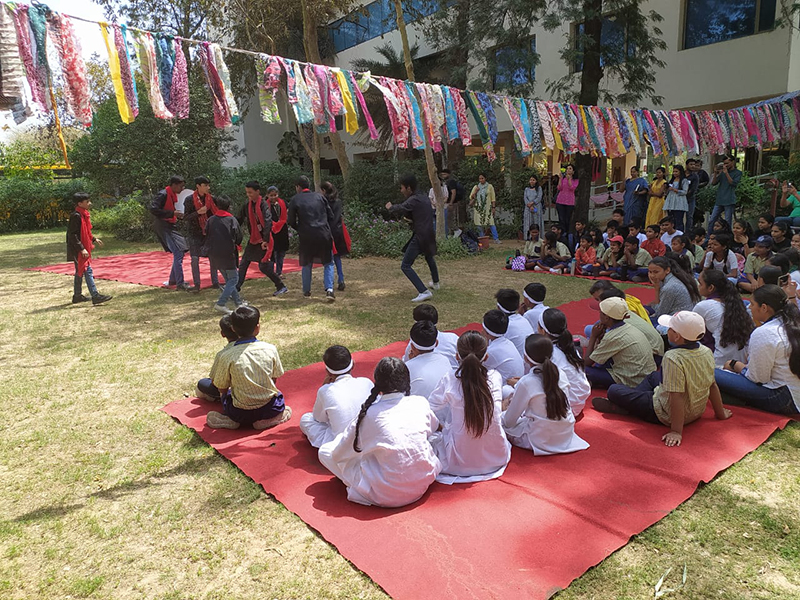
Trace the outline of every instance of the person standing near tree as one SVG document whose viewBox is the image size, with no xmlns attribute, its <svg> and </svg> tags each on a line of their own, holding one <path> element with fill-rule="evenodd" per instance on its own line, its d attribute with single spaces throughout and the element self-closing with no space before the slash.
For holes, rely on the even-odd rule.
<svg viewBox="0 0 800 600">
<path fill-rule="evenodd" d="M 241 209 L 238 218 L 240 226 L 247 226 L 249 233 L 249 239 L 242 256 L 238 271 L 237 291 L 241 291 L 249 267 L 252 262 L 258 263 L 259 270 L 270 279 L 277 289 L 272 295 L 278 296 L 289 292 L 280 277 L 275 274 L 273 264 L 270 260 L 273 249 L 272 236 L 272 219 L 270 207 L 260 194 L 260 184 L 256 181 L 251 181 L 245 184 L 245 189 L 248 200 Z"/>
<path fill-rule="evenodd" d="M 410 217 L 412 221 L 413 235 L 403 249 L 404 255 L 401 265 L 401 270 L 416 288 L 419 293 L 411 302 L 421 302 L 432 298 L 432 293 L 422 282 L 412 267 L 418 255 L 423 254 L 431 272 L 431 280 L 428 287 L 438 291 L 440 285 L 438 269 L 435 259 L 437 248 L 435 233 L 433 226 L 433 215 L 430 201 L 417 191 L 417 178 L 412 174 L 406 174 L 399 179 L 400 191 L 406 200 L 397 206 L 388 201 L 385 206 L 388 211 L 393 214 L 402 214 Z"/>
<path fill-rule="evenodd" d="M 668 212 L 676 229 L 682 232 L 685 231 L 684 226 L 685 219 L 688 208 L 687 196 L 690 188 L 691 182 L 686 176 L 685 168 L 681 165 L 674 165 L 672 172 L 672 178 L 668 184 L 667 189 L 667 195 L 663 209 Z"/>
<path fill-rule="evenodd" d="M 474 211 L 474 224 L 478 227 L 479 236 L 484 236 L 484 227 L 488 226 L 491 232 L 495 243 L 500 243 L 494 219 L 496 208 L 496 195 L 493 185 L 488 183 L 485 173 L 480 173 L 478 179 L 478 184 L 474 186 L 471 192 L 469 205 Z"/>
<path fill-rule="evenodd" d="M 189 291 L 199 293 L 201 286 L 201 281 L 199 261 L 205 241 L 208 219 L 216 213 L 216 203 L 210 192 L 210 180 L 203 176 L 195 178 L 195 191 L 184 200 L 183 221 L 187 235 L 188 246 L 191 259 L 191 267 L 194 286 Z M 210 271 L 212 285 L 213 289 L 219 289 L 218 271 L 211 266 Z"/>
<path fill-rule="evenodd" d="M 647 180 L 640 176 L 640 172 L 638 166 L 632 166 L 630 170 L 630 177 L 625 181 L 624 202 L 624 217 L 626 225 L 634 220 L 640 221 L 644 217 L 647 210 L 647 198 L 649 191 Z"/>
<path fill-rule="evenodd" d="M 716 200 L 710 219 L 708 228 L 709 236 L 712 231 L 717 220 L 724 212 L 725 220 L 729 223 L 733 222 L 736 199 L 736 189 L 741 181 L 742 177 L 742 172 L 735 167 L 735 159 L 731 156 L 726 156 L 720 166 L 718 165 L 711 180 L 711 185 L 718 185 Z"/>
<path fill-rule="evenodd" d="M 526 241 L 530 239 L 530 228 L 535 223 L 540 231 L 544 230 L 543 205 L 543 189 L 540 184 L 538 176 L 532 175 L 529 181 L 529 186 L 524 190 L 523 205 L 523 233 Z"/>
<path fill-rule="evenodd" d="M 187 248 L 186 242 L 182 235 L 176 230 L 176 225 L 180 211 L 178 204 L 178 196 L 185 187 L 185 181 L 183 177 L 177 175 L 173 175 L 168 186 L 157 194 L 150 205 L 150 212 L 155 218 L 155 232 L 165 250 L 172 254 L 173 260 L 168 281 L 164 285 L 164 287 L 176 286 L 176 290 L 188 290 L 189 286 L 185 283 L 182 264 Z"/>
<path fill-rule="evenodd" d="M 447 187 L 447 200 L 445 208 L 445 227 L 446 233 L 459 227 L 461 223 L 460 207 L 466 196 L 466 191 L 463 185 L 454 177 L 449 169 L 443 169 L 440 173 L 440 178 Z"/>
<path fill-rule="evenodd" d="M 273 247 L 272 260 L 274 267 L 275 274 L 280 277 L 282 273 L 285 255 L 289 248 L 289 244 L 287 218 L 287 209 L 284 200 L 280 198 L 278 187 L 271 186 L 267 189 L 272 221 L 272 231 Z"/>
<path fill-rule="evenodd" d="M 556 203 L 556 207 L 558 214 L 559 222 L 563 231 L 567 233 L 570 231 L 570 226 L 575 206 L 575 193 L 580 181 L 574 177 L 574 166 L 570 164 L 566 167 L 564 177 L 559 181 L 557 186 L 558 192 Z"/>
<path fill-rule="evenodd" d="M 343 220 L 343 203 L 335 186 L 329 182 L 325 182 L 320 186 L 333 215 L 333 219 L 330 225 L 333 242 L 333 247 L 334 253 L 333 258 L 337 273 L 338 281 L 338 291 L 345 291 L 345 281 L 343 271 L 341 258 L 348 255 L 350 249 L 349 240 Z"/>
<path fill-rule="evenodd" d="M 335 302 L 335 297 L 333 289 L 334 265 L 332 254 L 333 242 L 330 225 L 333 221 L 333 214 L 327 201 L 320 193 L 310 191 L 310 180 L 303 175 L 296 180 L 296 195 L 291 199 L 288 209 L 288 224 L 299 233 L 299 262 L 302 268 L 302 283 L 304 298 L 311 298 L 312 271 L 314 259 L 319 259 L 323 265 L 323 276 L 327 302 Z"/>
<path fill-rule="evenodd" d="M 694 213 L 696 209 L 697 196 L 700 180 L 697 171 L 696 160 L 691 158 L 686 160 L 686 177 L 690 182 L 690 186 L 687 195 L 688 210 L 687 211 L 684 231 L 689 232 L 692 230 L 694 222 Z"/>
</svg>

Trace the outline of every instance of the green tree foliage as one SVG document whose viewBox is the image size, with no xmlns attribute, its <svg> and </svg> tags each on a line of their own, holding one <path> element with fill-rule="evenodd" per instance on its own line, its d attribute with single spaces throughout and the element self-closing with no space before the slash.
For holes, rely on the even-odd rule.
<svg viewBox="0 0 800 600">
<path fill-rule="evenodd" d="M 216 25 L 222 17 L 223 4 L 212 0 L 95 0 L 105 11 L 108 19 L 127 23 L 134 26 L 176 35 L 185 38 L 204 37 L 209 26 Z"/>
<path fill-rule="evenodd" d="M 210 96 L 199 73 L 191 71 L 189 81 L 191 110 L 188 119 L 161 120 L 154 117 L 143 82 L 138 84 L 140 115 L 129 125 L 121 123 L 115 99 L 109 98 L 98 106 L 90 134 L 75 142 L 71 155 L 74 172 L 93 180 L 103 192 L 116 195 L 124 195 L 136 190 L 151 192 L 163 186 L 171 174 L 179 174 L 189 179 L 199 175 L 216 176 L 221 173 L 221 161 L 232 139 L 230 134 L 214 127 Z"/>
</svg>

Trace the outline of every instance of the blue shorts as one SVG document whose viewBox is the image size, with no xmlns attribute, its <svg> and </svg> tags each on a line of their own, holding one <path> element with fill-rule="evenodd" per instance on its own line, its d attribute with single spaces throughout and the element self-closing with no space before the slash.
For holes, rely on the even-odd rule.
<svg viewBox="0 0 800 600">
<path fill-rule="evenodd" d="M 251 425 L 255 422 L 261 420 L 270 419 L 282 413 L 285 408 L 284 398 L 282 394 L 276 395 L 265 405 L 256 409 L 247 410 L 235 407 L 229 390 L 221 399 L 222 405 L 222 413 L 238 423 L 245 425 Z"/>
</svg>

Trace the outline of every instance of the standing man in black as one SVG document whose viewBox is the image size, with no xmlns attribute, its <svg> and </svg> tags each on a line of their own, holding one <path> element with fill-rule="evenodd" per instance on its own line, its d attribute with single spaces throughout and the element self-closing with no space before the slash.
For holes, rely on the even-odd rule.
<svg viewBox="0 0 800 600">
<path fill-rule="evenodd" d="M 164 288 L 175 284 L 177 290 L 188 290 L 189 286 L 185 283 L 182 264 L 187 248 L 186 241 L 176 228 L 177 221 L 180 210 L 178 203 L 178 196 L 183 190 L 185 186 L 185 181 L 183 177 L 175 175 L 170 178 L 170 184 L 158 193 L 150 204 L 150 212 L 155 218 L 155 231 L 164 249 L 173 254 L 173 261 L 168 281 L 164 284 Z"/>
<path fill-rule="evenodd" d="M 451 230 L 455 230 L 460 227 L 461 220 L 461 216 L 460 212 L 463 201 L 466 196 L 466 191 L 463 185 L 454 177 L 449 169 L 443 169 L 440 173 L 440 179 L 446 186 L 448 195 L 445 206 L 445 233 L 448 234 Z"/>
<path fill-rule="evenodd" d="M 415 175 L 407 174 L 400 178 L 400 191 L 406 199 L 402 204 L 394 205 L 389 201 L 386 205 L 386 209 L 391 213 L 411 217 L 413 234 L 411 238 L 404 248 L 404 255 L 401 265 L 401 269 L 417 290 L 418 294 L 411 302 L 421 302 L 432 298 L 432 293 L 422 282 L 412 267 L 418 255 L 423 254 L 430 269 L 432 279 L 428 286 L 435 290 L 439 289 L 439 277 L 437 265 L 434 257 L 437 251 L 437 247 L 433 222 L 433 212 L 429 199 L 417 191 L 417 181 Z"/>
<path fill-rule="evenodd" d="M 206 236 L 208 219 L 216 213 L 216 202 L 210 192 L 210 182 L 208 178 L 202 176 L 195 178 L 195 190 L 192 195 L 186 197 L 184 201 L 183 220 L 191 261 L 191 268 L 194 287 L 189 290 L 196 293 L 200 291 L 201 283 L 199 260 L 202 255 Z M 210 272 L 212 288 L 219 289 L 218 271 L 211 265 Z"/>
<path fill-rule="evenodd" d="M 332 302 L 336 299 L 333 290 L 334 268 L 332 253 L 332 237 L 330 225 L 333 221 L 333 214 L 327 200 L 320 194 L 310 190 L 310 180 L 302 175 L 296 182 L 296 195 L 291 199 L 288 209 L 288 224 L 299 233 L 299 263 L 302 268 L 302 285 L 304 298 L 309 298 L 311 294 L 312 272 L 314 258 L 319 259 L 323 265 L 323 276 L 327 302 Z"/>
<path fill-rule="evenodd" d="M 273 248 L 272 237 L 272 219 L 270 207 L 260 194 L 260 184 L 256 181 L 251 181 L 245 184 L 245 190 L 248 199 L 239 213 L 238 220 L 241 228 L 247 227 L 249 232 L 249 239 L 242 256 L 238 272 L 238 280 L 236 288 L 240 291 L 245 280 L 248 268 L 252 262 L 257 262 L 260 271 L 272 281 L 276 288 L 273 297 L 285 294 L 288 290 L 279 276 L 275 274 L 273 264 L 270 259 Z"/>
</svg>

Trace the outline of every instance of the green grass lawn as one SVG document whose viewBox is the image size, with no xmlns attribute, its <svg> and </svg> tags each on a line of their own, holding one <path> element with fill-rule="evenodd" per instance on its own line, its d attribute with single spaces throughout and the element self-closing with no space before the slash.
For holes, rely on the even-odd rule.
<svg viewBox="0 0 800 600">
<path fill-rule="evenodd" d="M 206 375 L 216 351 L 221 348 L 212 290 L 193 295 L 122 283 L 97 281 L 101 292 L 115 295 L 111 303 L 98 307 L 71 304 L 72 278 L 22 269 L 64 260 L 64 231 L 0 236 L 0 343 L 6 417 L 0 423 L 0 598 L 128 598 L 195 599 L 384 598 L 384 592 L 309 528 L 193 434 L 158 409 L 192 391 L 195 380 Z M 666 598 L 800 598 L 800 427 L 792 425 L 700 490 L 687 502 L 560 593 L 558 599 L 653 598 L 655 584 L 670 566 L 673 570 L 663 587 L 676 587 L 686 564 L 687 585 Z M 299 272 L 285 277 L 291 293 L 275 300 L 268 279 L 246 283 L 243 296 L 262 310 L 262 338 L 277 344 L 287 370 L 318 361 L 330 343 L 343 343 L 354 351 L 375 348 L 408 336 L 414 291 L 399 270 L 399 259 L 346 260 L 347 289 L 332 306 L 323 303 L 320 272 L 315 273 L 314 299 L 301 298 Z M 494 304 L 491 296 L 498 287 L 517 287 L 535 277 L 501 270 L 511 243 L 479 257 L 440 262 L 443 289 L 435 296 L 443 329 L 475 321 Z M 548 291 L 550 306 L 587 297 L 588 281 L 563 278 Z M 97 256 L 155 249 L 153 245 L 124 243 L 108 238 Z"/>
</svg>

